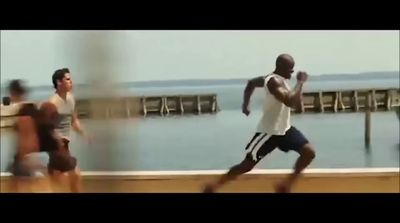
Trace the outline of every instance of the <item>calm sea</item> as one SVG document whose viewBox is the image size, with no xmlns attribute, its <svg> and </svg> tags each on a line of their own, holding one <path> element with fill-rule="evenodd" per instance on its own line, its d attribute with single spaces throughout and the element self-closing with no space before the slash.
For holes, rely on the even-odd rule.
<svg viewBox="0 0 400 223">
<path fill-rule="evenodd" d="M 217 114 L 141 118 L 136 120 L 130 119 L 102 121 L 94 120 L 82 120 L 83 124 L 95 136 L 95 142 L 90 145 L 72 133 L 71 152 L 78 158 L 81 169 L 89 171 L 132 170 L 192 170 L 225 169 L 240 161 L 244 155 L 244 148 L 254 133 L 255 128 L 261 116 L 260 103 L 263 97 L 262 92 L 257 91 L 252 101 L 252 112 L 249 118 L 240 113 L 240 108 L 244 85 L 221 85 L 219 86 L 192 86 L 147 88 L 129 88 L 124 91 L 136 94 L 168 94 L 183 93 L 187 94 L 196 93 L 217 93 L 219 106 L 222 110 Z M 316 147 L 317 156 L 311 167 L 316 168 L 392 167 L 399 167 L 399 120 L 394 112 L 377 112 L 372 114 L 372 132 L 371 147 L 368 151 L 364 146 L 364 113 L 328 114 L 305 114 L 292 116 L 292 124 L 302 131 Z M 364 88 L 399 87 L 399 79 L 384 79 L 380 80 L 348 81 L 312 81 L 306 85 L 305 91 Z M 295 152 L 284 153 L 276 149 L 260 163 L 256 168 L 291 168 L 297 156 Z M 12 156 L 14 136 L 11 130 L 1 129 L 1 171 L 4 171 Z M 35 91 L 31 93 L 31 99 L 45 99 L 53 92 L 49 89 Z M 76 88 L 75 93 L 77 98 L 84 95 L 84 91 Z M 40 154 L 42 160 L 47 161 L 47 154 Z"/>
</svg>

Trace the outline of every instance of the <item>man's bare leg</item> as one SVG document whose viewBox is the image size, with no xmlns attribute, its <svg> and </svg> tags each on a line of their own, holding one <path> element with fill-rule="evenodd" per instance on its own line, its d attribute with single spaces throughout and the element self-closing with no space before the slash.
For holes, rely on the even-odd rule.
<svg viewBox="0 0 400 223">
<path fill-rule="evenodd" d="M 225 184 L 236 179 L 239 176 L 253 169 L 257 162 L 253 161 L 250 157 L 246 157 L 242 162 L 230 168 L 230 169 L 227 173 L 223 175 L 214 183 L 206 185 L 204 189 L 203 190 L 204 193 L 212 193 Z"/>
<path fill-rule="evenodd" d="M 70 186 L 71 192 L 76 193 L 82 192 L 81 191 L 81 178 L 80 171 L 78 167 L 75 168 L 75 169 L 68 172 Z"/>
<path fill-rule="evenodd" d="M 302 149 L 299 152 L 300 155 L 296 162 L 294 166 L 294 172 L 288 176 L 288 178 L 282 182 L 278 184 L 277 184 L 275 188 L 277 192 L 284 193 L 290 192 L 290 191 L 292 187 L 297 181 L 300 176 L 302 171 L 310 164 L 315 157 L 315 152 L 311 145 L 309 143 L 305 145 L 304 145 Z"/>
<path fill-rule="evenodd" d="M 60 192 L 65 191 L 62 189 L 64 184 L 63 183 L 65 177 L 63 173 L 61 171 L 55 170 L 50 170 L 49 172 L 49 176 L 52 190 L 55 192 Z"/>
</svg>

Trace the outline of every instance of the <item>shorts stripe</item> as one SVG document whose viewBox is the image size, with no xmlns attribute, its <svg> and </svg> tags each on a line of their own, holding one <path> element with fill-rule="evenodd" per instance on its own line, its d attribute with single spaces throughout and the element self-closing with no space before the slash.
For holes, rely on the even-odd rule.
<svg viewBox="0 0 400 223">
<path fill-rule="evenodd" d="M 259 144 L 258 142 L 251 154 L 253 158 L 254 161 L 257 161 L 258 160 L 257 153 L 264 144 L 270 139 L 272 135 L 268 135 L 267 137 L 263 137 L 260 141 Z"/>
<path fill-rule="evenodd" d="M 261 134 L 257 135 L 259 136 L 253 138 L 250 143 L 250 147 L 249 145 L 247 149 L 246 147 L 246 152 L 249 153 L 251 153 L 253 150 L 255 146 L 257 146 L 260 141 L 266 136 L 268 135 L 265 133 Z"/>
</svg>

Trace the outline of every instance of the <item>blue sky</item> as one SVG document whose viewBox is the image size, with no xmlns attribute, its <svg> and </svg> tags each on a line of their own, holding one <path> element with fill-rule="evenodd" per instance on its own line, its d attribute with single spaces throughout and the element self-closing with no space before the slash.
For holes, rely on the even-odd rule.
<svg viewBox="0 0 400 223">
<path fill-rule="evenodd" d="M 32 85 L 51 85 L 51 74 L 58 68 L 67 67 L 71 69 L 75 82 L 82 82 L 95 79 L 109 79 L 117 81 L 132 81 L 209 78 L 248 78 L 266 73 L 273 70 L 276 56 L 282 53 L 289 53 L 296 59 L 296 70 L 300 69 L 308 71 L 310 75 L 319 75 L 337 73 L 353 73 L 377 71 L 399 71 L 399 31 L 211 31 L 5 31 L 1 30 L 1 80 L 2 84 L 13 78 L 22 78 Z"/>
</svg>

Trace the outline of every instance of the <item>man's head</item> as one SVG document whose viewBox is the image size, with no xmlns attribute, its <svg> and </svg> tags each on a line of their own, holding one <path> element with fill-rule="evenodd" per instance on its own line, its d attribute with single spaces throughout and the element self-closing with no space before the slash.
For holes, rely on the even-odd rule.
<svg viewBox="0 0 400 223">
<path fill-rule="evenodd" d="M 287 79 L 289 79 L 291 78 L 291 74 L 295 71 L 293 70 L 295 63 L 293 57 L 288 54 L 282 54 L 278 56 L 276 60 L 276 66 L 275 73 L 276 73 L 282 76 Z"/>
<path fill-rule="evenodd" d="M 24 100 L 24 96 L 25 96 L 27 92 L 27 88 L 23 85 L 22 81 L 18 79 L 10 81 L 8 88 L 10 96 L 11 102 L 16 103 L 21 101 Z"/>
<path fill-rule="evenodd" d="M 64 68 L 62 69 L 56 70 L 53 75 L 52 78 L 53 85 L 56 90 L 64 92 L 68 92 L 72 90 L 72 82 L 70 72 L 68 68 Z"/>
</svg>

